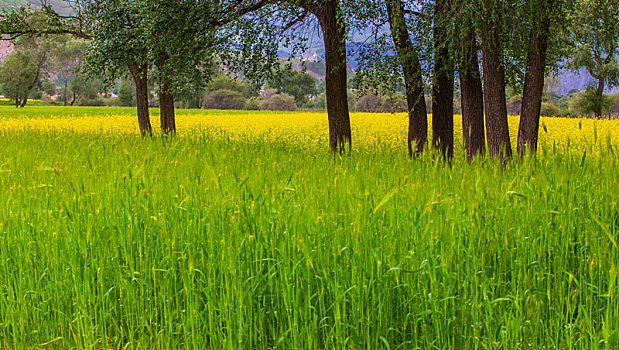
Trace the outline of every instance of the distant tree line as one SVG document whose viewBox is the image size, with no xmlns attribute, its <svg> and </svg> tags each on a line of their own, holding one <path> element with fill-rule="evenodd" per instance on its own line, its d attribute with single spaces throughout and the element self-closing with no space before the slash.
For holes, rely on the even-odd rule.
<svg viewBox="0 0 619 350">
<path fill-rule="evenodd" d="M 122 101 L 136 105 L 139 125 L 143 135 L 152 134 L 148 109 L 154 95 L 158 99 L 163 133 L 175 133 L 175 110 L 177 106 L 262 109 L 289 108 L 320 108 L 324 99 L 328 115 L 330 148 L 334 152 L 346 153 L 353 144 L 348 111 L 356 109 L 376 111 L 407 111 L 409 115 L 409 156 L 423 153 L 429 143 L 446 160 L 452 159 L 454 144 L 454 113 L 461 110 L 465 148 L 470 158 L 488 152 L 490 156 L 505 160 L 513 156 L 507 117 L 510 105 L 519 107 L 520 119 L 516 149 L 520 155 L 537 150 L 540 114 L 562 110 L 562 101 L 544 91 L 545 82 L 560 68 L 585 69 L 598 83 L 584 92 L 574 95 L 571 104 L 574 109 L 600 117 L 613 107 L 612 97 L 603 94 L 606 88 L 619 85 L 617 54 L 619 43 L 619 0 L 433 0 L 372 0 L 354 1 L 328 0 L 81 0 L 70 2 L 74 9 L 71 15 L 61 15 L 45 3 L 38 11 L 26 8 L 4 10 L 0 16 L 0 31 L 6 39 L 31 41 L 17 46 L 32 48 L 18 51 L 5 65 L 25 64 L 22 74 L 8 74 L 15 69 L 3 69 L 4 89 L 15 96 L 16 105 L 23 104 L 38 83 L 44 70 L 43 61 L 56 50 L 47 49 L 44 36 L 61 34 L 84 40 L 86 48 L 80 51 L 84 69 L 77 73 L 58 54 L 55 60 L 64 63 L 65 70 L 56 74 L 64 77 L 63 100 L 75 103 L 81 93 L 68 93 L 69 86 L 80 86 L 78 76 L 100 77 L 106 84 L 124 82 L 117 88 Z M 307 33 L 318 27 L 325 51 L 325 76 L 324 93 L 314 80 L 281 64 L 276 52 L 283 45 L 298 53 L 307 49 Z M 347 64 L 347 52 L 356 49 L 361 65 L 352 79 Z M 237 82 L 217 75 L 222 70 L 243 81 Z M 358 35 L 366 38 L 353 49 L 349 44 Z M 432 110 L 432 120 L 428 126 L 427 112 Z M 70 51 L 71 44 L 57 52 Z M 432 131 L 432 140 L 428 140 L 429 127 Z M 358 92 L 350 95 L 351 86 Z"/>
</svg>

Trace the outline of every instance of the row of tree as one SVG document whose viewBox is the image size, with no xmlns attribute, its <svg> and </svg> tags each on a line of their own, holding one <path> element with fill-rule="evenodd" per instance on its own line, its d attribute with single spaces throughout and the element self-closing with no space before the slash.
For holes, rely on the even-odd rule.
<svg viewBox="0 0 619 350">
<path fill-rule="evenodd" d="M 437 0 L 433 1 L 385 0 L 346 1 L 336 0 L 73 0 L 74 15 L 61 17 L 51 6 L 43 6 L 44 20 L 33 23 L 34 12 L 25 9 L 4 12 L 0 21 L 0 31 L 6 35 L 68 33 L 88 40 L 87 63 L 90 72 L 114 79 L 128 72 L 135 82 L 139 125 L 143 135 L 152 133 L 148 111 L 148 79 L 155 79 L 160 102 L 162 130 L 166 133 L 175 133 L 174 94 L 186 85 L 205 85 L 214 64 L 238 72 L 260 85 L 278 65 L 277 50 L 281 44 L 304 50 L 304 34 L 314 26 L 318 25 L 324 42 L 326 66 L 326 95 L 331 151 L 345 153 L 352 145 L 347 87 L 347 44 L 354 35 L 363 35 L 367 39 L 360 49 L 367 58 L 359 76 L 360 86 L 388 86 L 394 79 L 404 85 L 409 114 L 409 155 L 424 152 L 428 131 L 424 86 L 430 80 L 432 100 L 432 146 L 447 159 L 452 159 L 454 146 L 453 105 L 455 79 L 460 81 L 465 147 L 469 157 L 481 154 L 487 149 L 491 156 L 506 159 L 513 155 L 507 120 L 506 85 L 522 86 L 522 107 L 517 149 L 520 154 L 536 150 L 544 81 L 551 68 L 570 59 L 573 65 L 585 67 L 599 81 L 597 93 L 601 96 L 606 85 L 618 83 L 616 52 L 619 42 L 619 0 Z"/>
</svg>

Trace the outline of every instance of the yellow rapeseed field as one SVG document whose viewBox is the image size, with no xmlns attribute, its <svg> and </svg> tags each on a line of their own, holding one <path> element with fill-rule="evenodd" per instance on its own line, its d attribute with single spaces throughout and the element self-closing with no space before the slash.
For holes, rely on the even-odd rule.
<svg viewBox="0 0 619 350">
<path fill-rule="evenodd" d="M 256 112 L 200 111 L 181 111 L 177 116 L 177 125 L 180 136 L 189 136 L 199 134 L 206 134 L 214 138 L 225 138 L 250 141 L 258 139 L 297 145 L 307 148 L 326 147 L 328 135 L 328 123 L 326 113 L 291 112 Z M 81 115 L 44 115 L 31 117 L 7 118 L 0 121 L 0 132 L 34 130 L 38 131 L 59 132 L 65 131 L 90 133 L 139 134 L 136 115 L 128 111 L 111 115 L 103 115 L 96 113 Z M 572 151 L 581 152 L 585 149 L 594 152 L 616 144 L 619 139 L 619 121 L 560 118 L 542 118 L 540 129 L 540 147 L 567 147 Z M 407 126 L 408 121 L 406 114 L 385 114 L 351 113 L 351 119 L 354 147 L 360 149 L 391 148 L 395 150 L 406 150 Z M 513 147 L 517 137 L 519 117 L 510 115 L 509 120 Z M 461 116 L 455 116 L 456 145 L 462 145 Z M 158 115 L 152 115 L 151 120 L 154 130 L 159 128 Z"/>
</svg>

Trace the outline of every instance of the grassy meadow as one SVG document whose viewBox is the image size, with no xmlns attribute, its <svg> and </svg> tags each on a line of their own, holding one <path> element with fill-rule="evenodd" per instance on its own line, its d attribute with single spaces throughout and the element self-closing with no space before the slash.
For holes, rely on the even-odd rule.
<svg viewBox="0 0 619 350">
<path fill-rule="evenodd" d="M 200 111 L 178 111 L 179 137 L 140 139 L 132 109 L 32 107 L 22 110 L 0 106 L 0 349 L 179 349 L 615 349 L 619 347 L 619 121 L 543 118 L 538 157 L 512 161 L 503 168 L 496 162 L 477 160 L 468 165 L 464 157 L 456 118 L 457 151 L 452 166 L 435 161 L 430 154 L 412 161 L 406 156 L 406 116 L 352 114 L 354 152 L 348 157 L 334 157 L 327 152 L 327 114 Z M 515 138 L 517 117 L 509 120 Z M 152 123 L 157 128 L 157 113 L 153 110 Z"/>
</svg>

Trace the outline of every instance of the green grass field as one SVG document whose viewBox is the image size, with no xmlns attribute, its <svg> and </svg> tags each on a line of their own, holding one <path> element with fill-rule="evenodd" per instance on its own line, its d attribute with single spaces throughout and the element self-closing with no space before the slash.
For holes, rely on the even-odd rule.
<svg viewBox="0 0 619 350">
<path fill-rule="evenodd" d="M 503 169 L 494 162 L 468 164 L 458 157 L 450 167 L 426 157 L 413 161 L 387 147 L 378 152 L 363 151 L 341 158 L 301 147 L 263 141 L 226 141 L 201 133 L 170 139 L 143 140 L 135 135 L 84 134 L 69 132 L 7 131 L 0 134 L 0 349 L 28 348 L 255 349 L 611 349 L 619 348 L 619 247 L 619 171 L 616 145 L 609 144 L 600 155 L 575 154 L 565 149 L 548 147 L 535 159 L 514 160 Z"/>
</svg>

